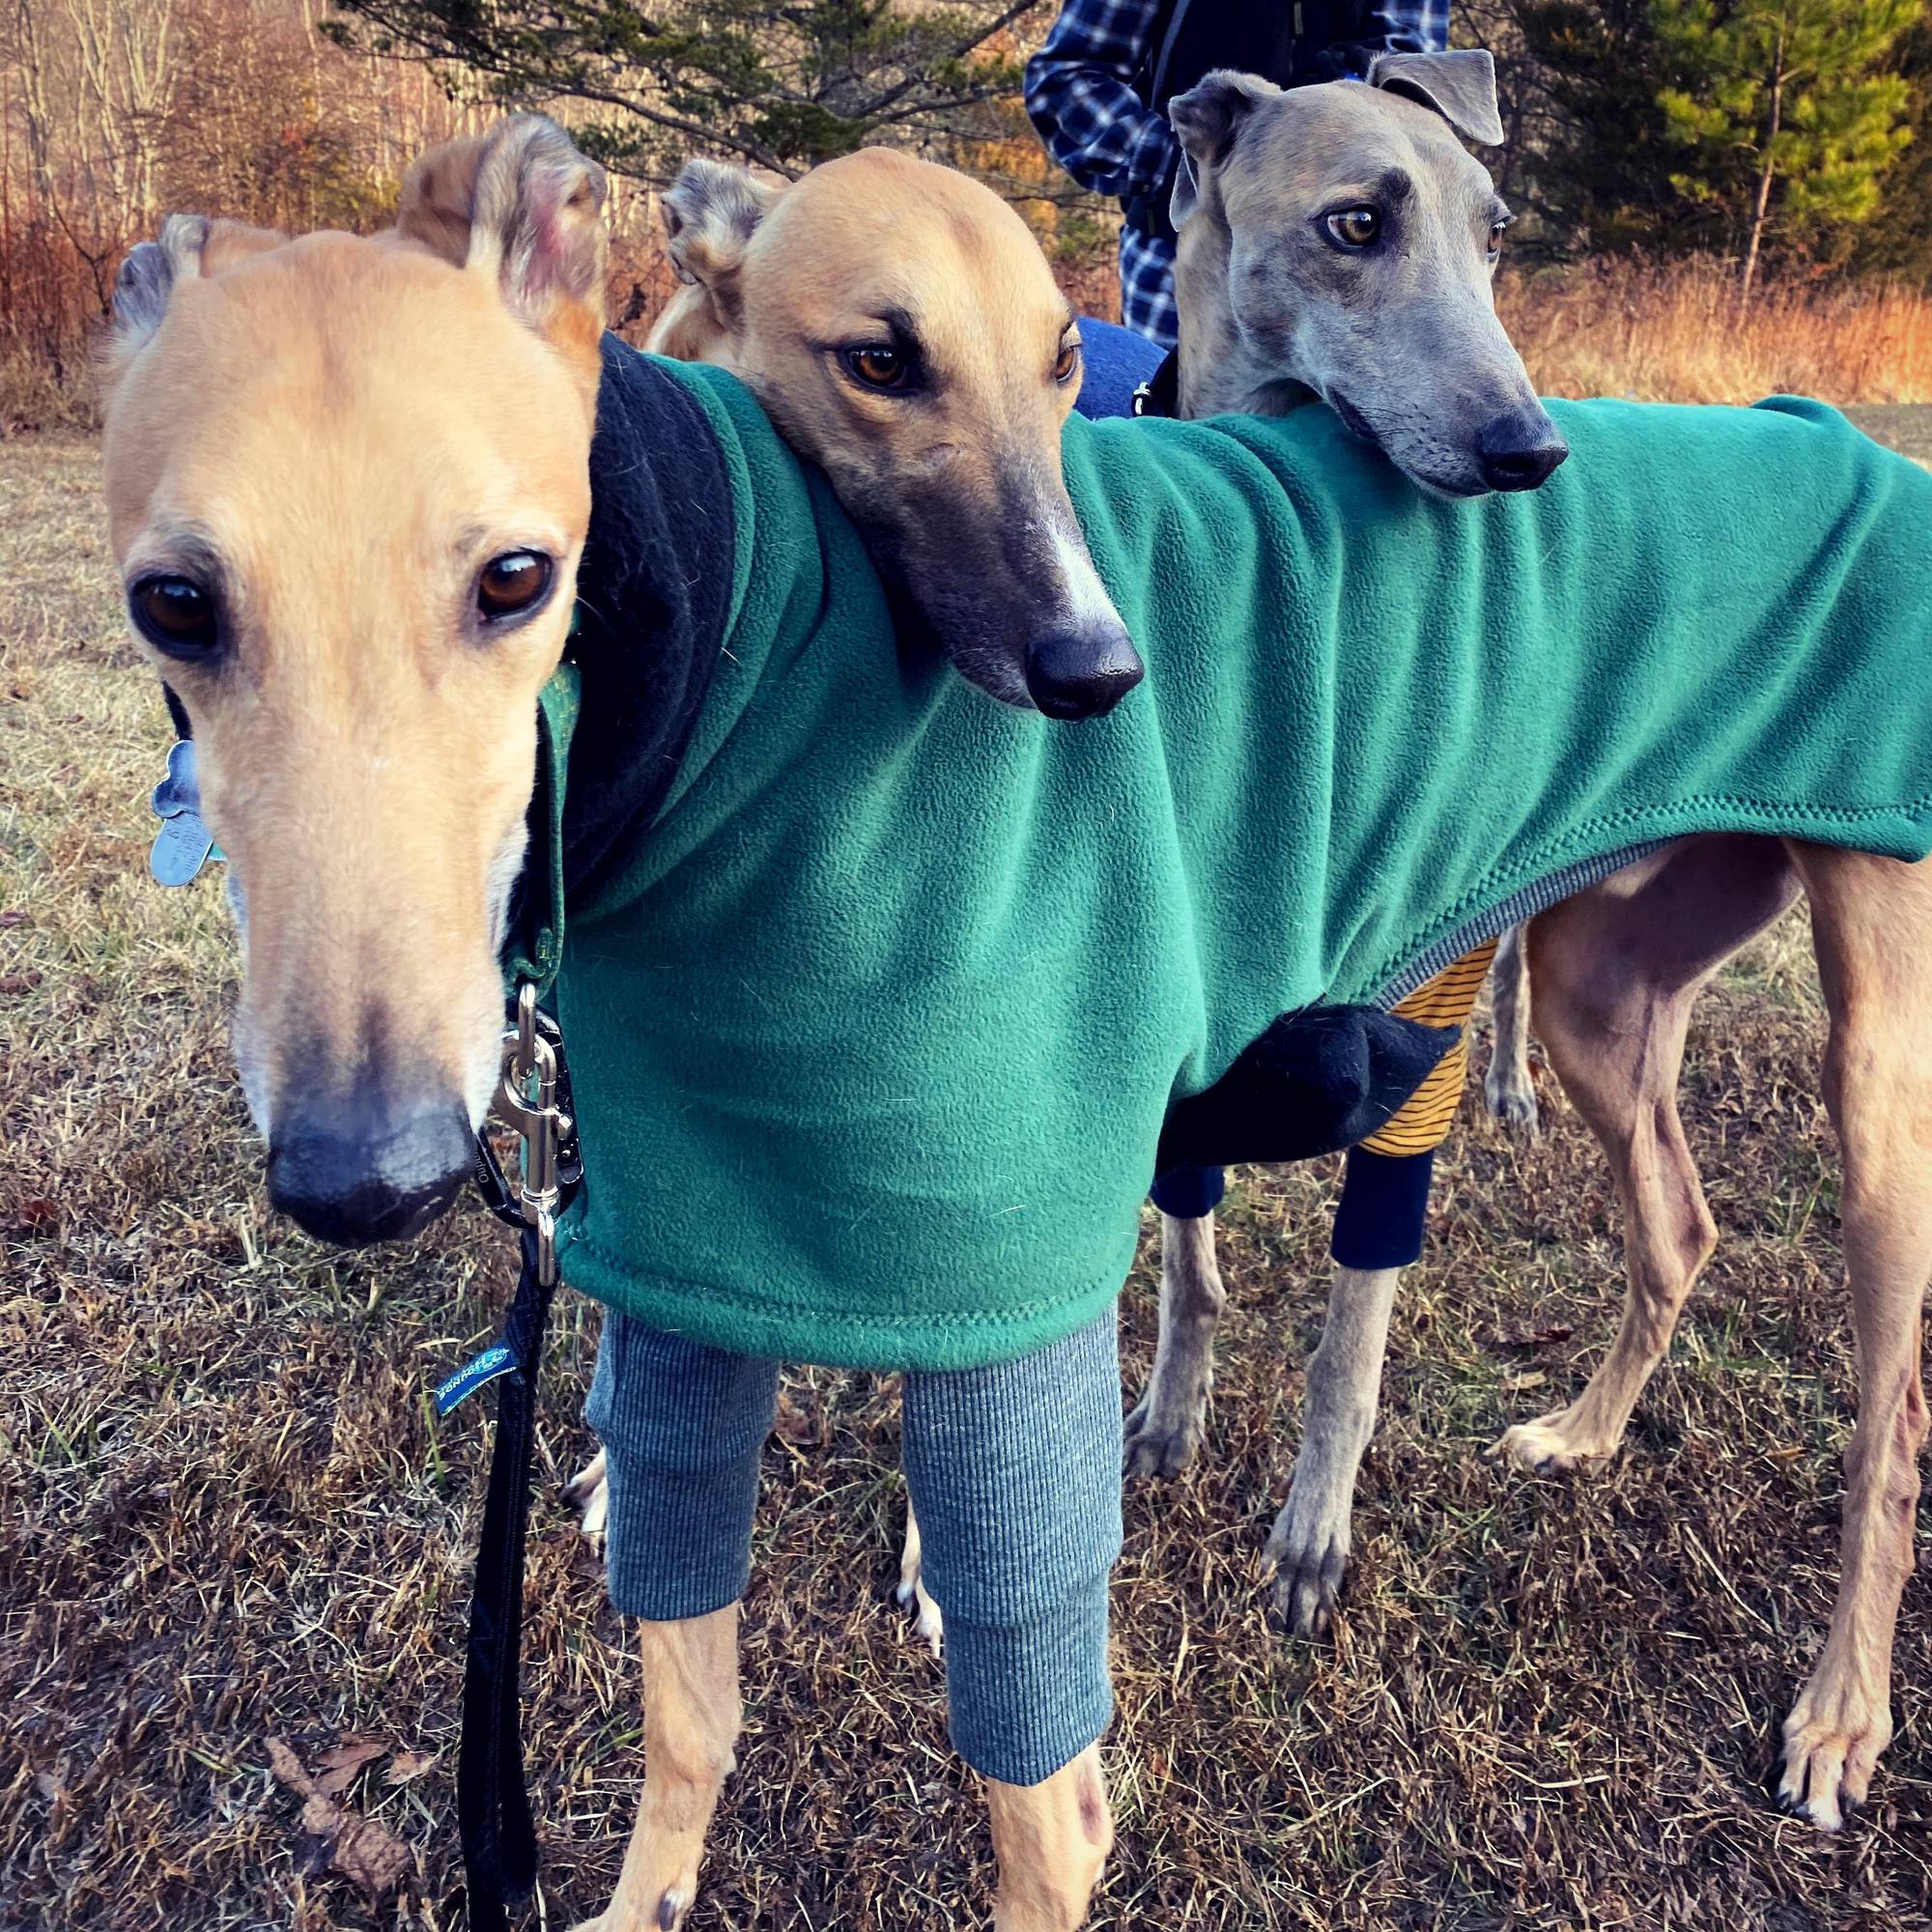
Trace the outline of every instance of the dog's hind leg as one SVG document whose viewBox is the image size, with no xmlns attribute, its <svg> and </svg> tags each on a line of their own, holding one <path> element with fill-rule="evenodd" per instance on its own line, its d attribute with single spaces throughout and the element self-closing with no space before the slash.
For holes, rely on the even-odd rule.
<svg viewBox="0 0 1932 1932">
<path fill-rule="evenodd" d="M 1914 1566 L 1913 1530 L 1920 1484 L 1917 1460 L 1928 1430 L 1920 1365 L 1923 1305 L 1932 1266 L 1932 971 L 1926 960 L 1932 926 L 1932 867 L 1818 847 L 1797 847 L 1795 855 L 1811 899 L 1813 928 L 1830 1024 L 1823 1089 L 1844 1152 L 1841 1237 L 1853 1302 L 1859 1380 L 1859 1418 L 1845 1457 L 1840 1582 L 1828 1641 L 1785 1725 L 1780 1800 L 1823 1829 L 1837 1829 L 1844 1809 L 1863 1801 L 1878 1758 L 1890 1740 L 1889 1660 L 1901 1591 Z"/>
<path fill-rule="evenodd" d="M 1566 1093 L 1608 1153 L 1623 1203 L 1628 1292 L 1619 1333 L 1580 1398 L 1565 1409 L 1510 1429 L 1497 1446 L 1520 1465 L 1536 1469 L 1565 1468 L 1616 1451 L 1642 1388 L 1667 1350 L 1680 1312 L 1716 1242 L 1716 1229 L 1683 1133 L 1675 1092 L 1689 1021 L 1697 991 L 1720 962 L 1792 902 L 1797 877 L 1775 842 L 1716 837 L 1674 845 L 1537 918 L 1528 934 L 1539 1034 Z"/>
<path fill-rule="evenodd" d="M 1512 1131 L 1533 1137 L 1540 1128 L 1539 1110 L 1528 1061 L 1530 988 L 1524 926 L 1518 923 L 1503 935 L 1492 968 L 1493 1020 L 1492 1053 L 1484 1083 L 1485 1097 L 1491 1113 Z"/>
<path fill-rule="evenodd" d="M 1157 1350 L 1147 1390 L 1125 1419 L 1123 1441 L 1124 1467 L 1129 1476 L 1171 1476 L 1188 1467 L 1201 1447 L 1211 1386 L 1214 1337 L 1226 1296 L 1215 1256 L 1214 1217 L 1211 1211 L 1188 1218 L 1160 1214 L 1162 1260 Z"/>
<path fill-rule="evenodd" d="M 1389 1322 L 1402 1269 L 1365 1269 L 1337 1265 L 1321 1340 L 1309 1362 L 1304 1428 L 1289 1495 L 1275 1522 L 1264 1554 L 1278 1568 L 1272 1597 L 1282 1626 L 1297 1636 L 1321 1635 L 1331 1622 L 1350 1557 L 1352 1498 L 1360 1461 L 1373 1435 Z"/>
<path fill-rule="evenodd" d="M 724 1783 L 734 1765 L 734 1747 L 741 1720 L 737 1657 L 738 1605 L 733 1604 L 706 1615 L 673 1622 L 641 1624 L 645 1773 L 639 1811 L 615 1893 L 603 1915 L 579 1926 L 576 1932 L 676 1932 L 694 1904 L 704 1839 Z"/>
</svg>

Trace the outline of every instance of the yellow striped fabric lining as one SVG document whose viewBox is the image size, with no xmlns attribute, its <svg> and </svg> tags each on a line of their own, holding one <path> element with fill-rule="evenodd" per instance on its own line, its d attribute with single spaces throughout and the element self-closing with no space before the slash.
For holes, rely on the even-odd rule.
<svg viewBox="0 0 1932 1932">
<path fill-rule="evenodd" d="M 1499 944 L 1493 938 L 1466 953 L 1399 1002 L 1393 1009 L 1396 1014 L 1431 1026 L 1462 1026 L 1464 1034 L 1393 1118 L 1361 1145 L 1372 1151 L 1388 1156 L 1424 1153 L 1437 1147 L 1446 1136 L 1460 1103 L 1467 1067 L 1467 1028 L 1476 999 Z"/>
</svg>

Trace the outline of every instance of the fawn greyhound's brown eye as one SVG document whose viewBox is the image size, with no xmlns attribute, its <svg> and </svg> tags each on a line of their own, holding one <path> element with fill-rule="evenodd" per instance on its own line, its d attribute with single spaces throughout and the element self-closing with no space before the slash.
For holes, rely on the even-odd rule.
<svg viewBox="0 0 1932 1932">
<path fill-rule="evenodd" d="M 889 391 L 905 387 L 910 367 L 908 357 L 891 344 L 875 343 L 860 346 L 846 351 L 843 359 L 848 372 L 863 385 L 876 390 Z"/>
<path fill-rule="evenodd" d="M 1079 367 L 1080 359 L 1080 344 L 1077 338 L 1062 344 L 1052 371 L 1055 383 L 1064 384 L 1068 381 Z"/>
<path fill-rule="evenodd" d="M 554 573 L 551 559 L 538 552 L 521 551 L 499 554 L 485 565 L 477 583 L 477 610 L 485 620 L 508 618 L 530 611 L 541 602 L 550 587 Z"/>
<path fill-rule="evenodd" d="M 184 576 L 159 574 L 139 579 L 129 590 L 129 611 L 134 625 L 156 648 L 173 657 L 187 660 L 202 658 L 213 649 L 219 636 L 215 601 L 202 585 Z"/>
<path fill-rule="evenodd" d="M 1379 235 L 1382 220 L 1378 211 L 1370 206 L 1359 206 L 1328 214 L 1325 223 L 1328 233 L 1339 243 L 1348 249 L 1363 249 L 1373 244 Z"/>
</svg>

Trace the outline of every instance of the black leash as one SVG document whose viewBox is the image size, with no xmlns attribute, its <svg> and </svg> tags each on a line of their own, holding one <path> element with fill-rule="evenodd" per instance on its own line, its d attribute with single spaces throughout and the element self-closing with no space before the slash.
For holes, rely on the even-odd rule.
<svg viewBox="0 0 1932 1932">
<path fill-rule="evenodd" d="M 468 1638 L 457 1785 L 458 1812 L 470 1932 L 508 1932 L 507 1906 L 534 1889 L 538 1863 L 535 1828 L 526 1786 L 520 1727 L 520 1685 L 525 1567 L 538 1382 L 545 1329 L 557 1280 L 554 1219 L 582 1181 L 561 1039 L 554 1020 L 537 1009 L 532 986 L 520 989 L 516 1026 L 506 1036 L 504 1069 L 497 1105 L 523 1140 L 522 1172 L 516 1183 L 505 1174 L 485 1133 L 478 1136 L 478 1186 L 493 1213 L 519 1230 L 522 1258 L 518 1286 L 498 1342 L 443 1382 L 434 1395 L 440 1416 L 489 1381 L 497 1381 L 497 1426 L 475 1570 Z"/>
</svg>

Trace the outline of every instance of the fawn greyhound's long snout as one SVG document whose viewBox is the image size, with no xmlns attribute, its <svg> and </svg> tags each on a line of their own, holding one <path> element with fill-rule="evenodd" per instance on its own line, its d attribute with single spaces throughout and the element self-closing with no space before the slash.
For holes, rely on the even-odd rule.
<svg viewBox="0 0 1932 1932">
<path fill-rule="evenodd" d="M 552 124 L 526 116 L 425 157 L 407 181 L 396 231 L 375 239 L 280 236 L 179 216 L 123 270 L 106 375 L 105 468 L 110 522 L 133 632 L 191 718 L 205 820 L 227 856 L 244 959 L 233 1037 L 244 1093 L 270 1149 L 270 1197 L 314 1236 L 350 1244 L 413 1235 L 450 1204 L 497 1077 L 502 1008 L 498 956 L 535 774 L 537 695 L 561 654 L 589 512 L 589 451 L 600 369 L 604 179 Z"/>
<path fill-rule="evenodd" d="M 1103 714 L 1141 680 L 1142 665 L 1089 554 L 1062 477 L 1059 438 L 1078 387 L 1081 353 L 1073 315 L 1026 224 L 994 192 L 961 174 L 886 149 L 868 149 L 823 164 L 789 185 L 710 160 L 689 162 L 664 201 L 672 262 L 687 284 L 662 315 L 648 345 L 662 354 L 721 364 L 744 378 L 795 450 L 824 469 L 898 600 L 904 633 L 930 637 L 965 677 L 1001 701 L 1070 721 Z"/>
</svg>

